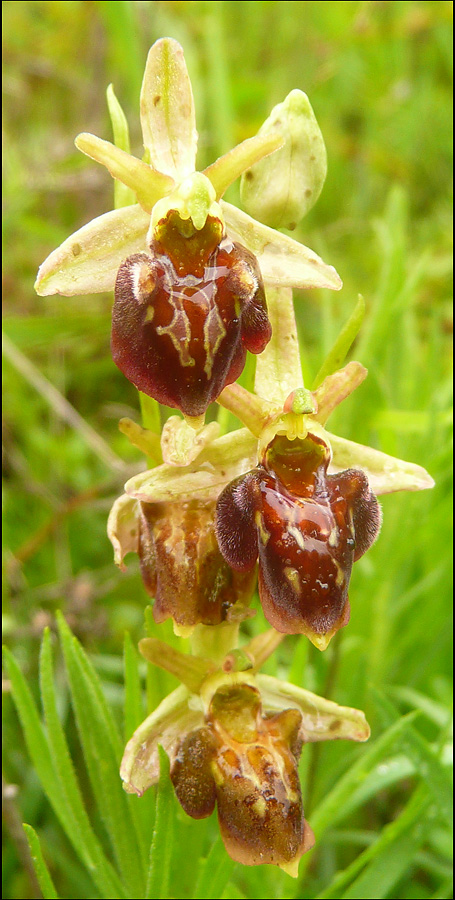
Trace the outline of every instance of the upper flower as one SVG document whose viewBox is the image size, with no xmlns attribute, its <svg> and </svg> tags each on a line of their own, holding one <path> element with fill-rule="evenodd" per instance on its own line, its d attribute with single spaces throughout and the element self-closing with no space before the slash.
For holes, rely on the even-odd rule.
<svg viewBox="0 0 455 900">
<path fill-rule="evenodd" d="M 87 133 L 75 139 L 79 150 L 106 166 L 114 178 L 125 186 L 138 203 L 121 207 L 90 222 L 64 242 L 40 267 L 36 284 L 38 294 L 83 294 L 115 289 L 112 336 L 114 362 L 141 391 L 191 417 L 199 417 L 226 386 L 236 380 L 243 368 L 246 352 L 261 353 L 271 336 L 263 284 L 340 289 L 341 282 L 336 272 L 306 247 L 258 222 L 221 200 L 226 188 L 244 172 L 249 175 L 246 199 L 254 209 L 258 193 L 265 198 L 262 182 L 276 182 L 281 163 L 278 156 L 271 177 L 251 167 L 277 151 L 286 153 L 295 146 L 296 130 L 300 145 L 299 162 L 306 165 L 307 179 L 303 182 L 285 155 L 280 168 L 292 169 L 291 208 L 284 211 L 285 218 L 299 218 L 319 195 L 325 172 L 325 151 L 317 124 L 306 96 L 294 90 L 283 106 L 281 131 L 274 115 L 257 136 L 245 141 L 200 173 L 195 171 L 197 141 L 193 97 L 182 49 L 173 39 L 161 39 L 149 50 L 141 94 L 140 112 L 145 152 L 144 161 L 127 153 L 128 139 L 123 139 L 124 149 Z M 260 217 L 269 220 L 263 202 Z M 314 189 L 307 181 L 314 169 Z M 274 194 L 283 194 L 281 181 Z M 251 182 L 259 188 L 251 196 Z"/>
</svg>

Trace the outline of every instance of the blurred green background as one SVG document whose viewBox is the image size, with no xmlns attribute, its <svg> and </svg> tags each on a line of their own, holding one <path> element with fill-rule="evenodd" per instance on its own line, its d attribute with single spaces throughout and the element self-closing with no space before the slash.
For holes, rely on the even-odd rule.
<svg viewBox="0 0 455 900">
<path fill-rule="evenodd" d="M 44 625 L 54 628 L 54 611 L 59 608 L 92 657 L 114 710 L 122 710 L 122 637 L 127 629 L 135 642 L 143 635 L 144 592 L 134 560 L 124 575 L 115 570 L 105 530 L 107 514 L 124 481 L 143 461 L 116 428 L 121 415 L 139 419 L 137 393 L 111 362 L 109 348 L 111 296 L 38 298 L 32 290 L 37 268 L 50 251 L 79 226 L 112 207 L 112 181 L 103 169 L 76 152 L 72 139 L 83 130 L 112 140 L 104 90 L 111 81 L 130 123 L 133 153 L 142 154 L 137 102 L 147 51 L 156 38 L 168 35 L 182 42 L 193 86 L 199 135 L 199 168 L 256 131 L 273 106 L 295 87 L 308 93 L 327 145 L 328 175 L 320 200 L 293 234 L 337 268 L 345 284 L 340 294 L 311 290 L 296 298 L 304 370 L 308 387 L 361 292 L 367 304 L 367 317 L 351 355 L 369 368 L 369 379 L 330 421 L 331 430 L 425 466 L 437 482 L 434 491 L 383 498 L 384 526 L 377 544 L 356 566 L 351 585 L 351 623 L 322 655 L 303 639 L 287 638 L 269 669 L 344 704 L 365 708 L 376 739 L 393 717 L 418 707 L 417 731 L 445 764 L 448 747 L 451 687 L 451 477 L 451 202 L 452 6 L 450 2 L 63 2 L 4 2 L 4 330 L 7 336 L 4 381 L 4 636 L 37 696 L 38 647 Z M 376 789 L 326 833 L 295 896 L 451 897 L 449 830 L 433 801 L 400 854 L 394 877 L 372 894 L 333 881 L 401 812 L 424 773 L 404 744 L 376 777 Z M 20 821 L 35 824 L 61 897 L 96 897 L 42 793 L 28 756 L 6 682 L 5 722 L 6 838 L 3 897 L 34 897 Z M 302 775 L 308 820 L 341 775 L 366 749 L 339 744 L 303 750 Z M 271 870 L 241 870 L 237 865 L 231 896 L 289 897 Z M 87 785 L 60 663 L 60 704 L 84 789 Z M 158 694 L 174 685 L 157 673 Z M 191 887 L 182 884 L 173 896 L 190 896 Z M 254 628 L 265 627 L 259 613 Z M 236 203 L 237 185 L 228 198 Z"/>
</svg>

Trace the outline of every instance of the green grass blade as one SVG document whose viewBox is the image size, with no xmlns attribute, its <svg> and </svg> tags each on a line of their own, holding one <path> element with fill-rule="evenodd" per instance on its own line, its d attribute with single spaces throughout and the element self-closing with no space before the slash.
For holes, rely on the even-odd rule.
<svg viewBox="0 0 455 900">
<path fill-rule="evenodd" d="M 47 728 L 50 751 L 62 794 L 71 813 L 73 828 L 78 834 L 78 840 L 85 851 L 84 862 L 89 873 L 102 894 L 113 898 L 126 896 L 118 877 L 105 855 L 99 842 L 91 826 L 82 798 L 65 737 L 58 715 L 53 675 L 52 652 L 49 629 L 44 630 L 40 659 L 40 683 L 43 706 Z"/>
<path fill-rule="evenodd" d="M 35 871 L 44 899 L 45 900 L 58 900 L 58 896 L 50 874 L 43 856 L 39 840 L 35 830 L 28 824 L 22 825 L 27 838 Z"/>
<path fill-rule="evenodd" d="M 371 745 L 362 756 L 337 783 L 315 810 L 311 817 L 311 825 L 318 838 L 327 828 L 332 826 L 343 818 L 345 804 L 350 800 L 352 792 L 360 785 L 365 777 L 372 769 L 410 728 L 417 714 L 412 712 L 395 723 Z"/>
<path fill-rule="evenodd" d="M 337 875 L 327 889 L 318 895 L 318 900 L 327 900 L 340 897 L 352 900 L 368 897 L 372 900 L 385 897 L 409 865 L 425 836 L 422 822 L 425 811 L 432 802 L 425 785 L 421 784 L 416 790 L 400 816 L 383 830 L 379 838 L 360 855 L 341 873 Z M 342 893 L 350 883 L 350 887 L 346 892 Z"/>
<path fill-rule="evenodd" d="M 202 864 L 200 873 L 197 880 L 195 890 L 193 896 L 194 900 L 217 900 L 220 896 L 226 884 L 231 877 L 235 863 L 229 856 L 226 851 L 220 835 L 213 845 L 206 859 Z"/>
<path fill-rule="evenodd" d="M 357 303 L 351 315 L 341 330 L 332 347 L 317 374 L 312 385 L 312 390 L 316 389 L 326 377 L 341 368 L 348 353 L 361 327 L 364 318 L 365 310 L 365 302 L 361 294 L 359 294 Z"/>
<path fill-rule="evenodd" d="M 130 801 L 122 789 L 119 773 L 121 755 L 120 742 L 115 724 L 103 696 L 98 678 L 80 646 L 71 633 L 63 618 L 59 615 L 59 628 L 75 714 L 89 776 L 100 814 L 105 824 L 122 878 L 130 898 L 141 897 L 143 893 L 143 873 L 139 848 L 140 839 L 132 813 Z"/>
<path fill-rule="evenodd" d="M 426 739 L 414 728 L 409 728 L 403 736 L 401 742 L 400 749 L 413 763 L 417 771 L 430 790 L 441 814 L 450 828 L 453 822 L 453 786 L 450 774 Z M 373 693 L 382 714 L 386 721 L 397 721 L 399 717 L 399 712 L 391 702 L 379 691 L 374 688 Z M 449 720 L 444 724 L 449 725 Z"/>
<path fill-rule="evenodd" d="M 157 787 L 155 825 L 150 850 L 150 858 L 146 892 L 146 900 L 163 900 L 168 897 L 170 881 L 172 851 L 173 847 L 173 834 L 174 796 L 172 784 L 169 775 L 169 760 L 163 749 L 159 746 L 160 764 L 160 779 Z"/>
<path fill-rule="evenodd" d="M 40 721 L 37 709 L 27 684 L 16 662 L 9 651 L 5 648 L 5 660 L 11 682 L 12 695 L 21 721 L 27 747 L 31 760 L 51 805 L 65 832 L 86 869 L 92 874 L 102 893 L 111 891 L 113 900 L 117 897 L 127 897 L 126 893 L 118 889 L 118 880 L 112 869 L 112 875 L 104 873 L 102 865 L 99 872 L 94 869 L 93 861 L 85 841 L 81 838 L 80 831 L 74 827 L 75 823 L 73 812 L 64 793 L 59 779 L 50 745 Z"/>
</svg>

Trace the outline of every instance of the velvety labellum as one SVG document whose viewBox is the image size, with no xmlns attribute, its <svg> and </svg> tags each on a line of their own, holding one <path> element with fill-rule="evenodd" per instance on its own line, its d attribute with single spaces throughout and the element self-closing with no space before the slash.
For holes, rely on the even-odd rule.
<svg viewBox="0 0 455 900">
<path fill-rule="evenodd" d="M 259 592 L 265 615 L 272 626 L 283 633 L 309 633 L 325 635 L 347 623 L 349 617 L 348 588 L 353 562 L 367 550 L 377 535 L 380 524 L 379 504 L 369 488 L 367 477 L 361 470 L 353 469 L 334 475 L 326 474 L 331 455 L 323 441 L 309 434 L 305 440 L 290 441 L 283 437 L 276 437 L 267 449 L 262 465 L 228 485 L 218 498 L 216 527 L 218 542 L 224 558 L 239 571 L 248 571 L 259 556 Z"/>
<path fill-rule="evenodd" d="M 150 254 L 138 253 L 131 256 L 121 265 L 116 278 L 111 344 L 114 361 L 130 381 L 142 392 L 169 406 L 180 409 L 186 415 L 195 417 L 204 413 L 210 403 L 216 399 L 226 385 L 235 381 L 243 370 L 247 351 L 260 354 L 269 341 L 271 334 L 261 276 L 255 257 L 246 248 L 226 238 L 198 253 L 195 247 L 185 256 L 185 242 L 181 235 L 179 243 L 174 241 L 174 253 L 157 241 L 152 242 Z"/>
</svg>

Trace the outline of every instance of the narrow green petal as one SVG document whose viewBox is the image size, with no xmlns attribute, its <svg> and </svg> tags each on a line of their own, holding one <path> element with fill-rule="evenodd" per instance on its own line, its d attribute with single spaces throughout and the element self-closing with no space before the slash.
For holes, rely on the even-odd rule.
<svg viewBox="0 0 455 900">
<path fill-rule="evenodd" d="M 325 264 L 321 258 L 308 248 L 289 237 L 261 224 L 246 214 L 230 204 L 220 200 L 228 233 L 233 239 L 245 245 L 256 255 L 265 281 L 282 287 L 309 288 L 324 288 L 340 290 L 343 283 L 334 268 Z"/>
<path fill-rule="evenodd" d="M 260 674 L 256 676 L 263 701 L 264 708 L 268 710 L 279 711 L 291 708 L 299 709 L 303 717 L 301 729 L 301 734 L 305 742 L 312 742 L 324 740 L 345 739 L 360 741 L 365 741 L 369 738 L 370 730 L 363 711 L 353 708 L 344 707 L 308 691 L 291 684 L 283 682 L 273 677 Z"/>
<path fill-rule="evenodd" d="M 139 643 L 139 651 L 147 661 L 169 672 L 177 677 L 191 692 L 196 693 L 206 676 L 215 670 L 215 664 L 209 659 L 204 659 L 200 657 L 182 653 L 164 642 L 155 638 L 144 638 Z"/>
<path fill-rule="evenodd" d="M 36 292 L 41 296 L 60 294 L 68 296 L 98 293 L 113 290 L 118 269 L 123 261 L 133 253 L 147 250 L 146 238 L 150 217 L 137 205 L 109 212 L 94 219 L 73 234 L 51 253 L 39 269 L 35 287 Z"/>
<path fill-rule="evenodd" d="M 126 746 L 120 769 L 120 775 L 124 783 L 125 790 L 129 793 L 135 793 L 140 796 L 159 779 L 159 762 L 158 745 L 162 746 L 169 755 L 178 741 L 185 732 L 198 727 L 203 721 L 203 711 L 191 709 L 188 703 L 190 695 L 186 687 L 182 685 L 164 699 L 154 712 L 139 726 Z"/>
<path fill-rule="evenodd" d="M 269 319 L 272 327 L 272 337 L 265 349 L 257 358 L 255 382 L 255 391 L 262 398 L 278 404 L 282 407 L 290 393 L 297 388 L 303 388 L 303 379 L 300 360 L 300 353 L 292 297 L 292 292 L 289 288 L 267 287 L 266 296 Z"/>
<path fill-rule="evenodd" d="M 217 403 L 234 414 L 255 436 L 259 438 L 266 423 L 269 418 L 282 412 L 282 403 L 274 404 L 260 398 L 236 383 L 227 386 L 217 398 Z"/>
<path fill-rule="evenodd" d="M 151 163 L 155 169 L 170 176 L 179 182 L 195 170 L 197 135 L 192 90 L 182 48 L 175 39 L 165 38 L 157 41 L 149 51 L 142 87 L 140 101 L 140 109 L 144 146 L 149 153 Z"/>
<path fill-rule="evenodd" d="M 215 500 L 223 488 L 234 478 L 246 472 L 257 464 L 257 439 L 246 429 L 241 429 L 218 438 L 200 453 L 195 461 L 184 467 L 166 464 L 133 477 L 125 484 L 125 490 L 129 495 L 145 502 L 163 502 L 179 500 L 184 501 L 193 499 L 204 500 Z"/>
<path fill-rule="evenodd" d="M 151 466 L 160 464 L 163 460 L 159 435 L 153 431 L 143 427 L 127 417 L 123 417 L 119 422 L 119 431 L 127 437 L 131 444 L 144 453 L 150 462 Z"/>
<path fill-rule="evenodd" d="M 369 478 L 370 486 L 374 494 L 378 495 L 402 491 L 417 491 L 432 488 L 435 482 L 425 469 L 418 465 L 395 458 L 373 448 L 356 443 L 329 433 L 325 432 L 333 451 L 332 469 L 341 470 L 352 467 L 356 467 L 364 469 Z"/>
<path fill-rule="evenodd" d="M 221 198 L 229 186 L 248 168 L 282 147 L 284 140 L 280 133 L 273 134 L 259 134 L 242 142 L 205 169 L 204 174 L 208 177 L 216 191 L 217 200 Z"/>
<path fill-rule="evenodd" d="M 314 396 L 318 405 L 318 409 L 314 417 L 319 423 L 324 424 L 337 406 L 364 381 L 368 373 L 366 369 L 359 362 L 351 361 L 342 369 L 327 376 L 317 389 L 314 392 Z"/>
<path fill-rule="evenodd" d="M 110 142 L 101 139 L 89 133 L 81 133 L 75 140 L 76 147 L 85 154 L 105 166 L 114 178 L 133 190 L 139 203 L 147 213 L 151 213 L 153 207 L 158 200 L 171 192 L 174 187 L 174 180 L 152 168 L 144 162 L 127 153 Z"/>
</svg>

